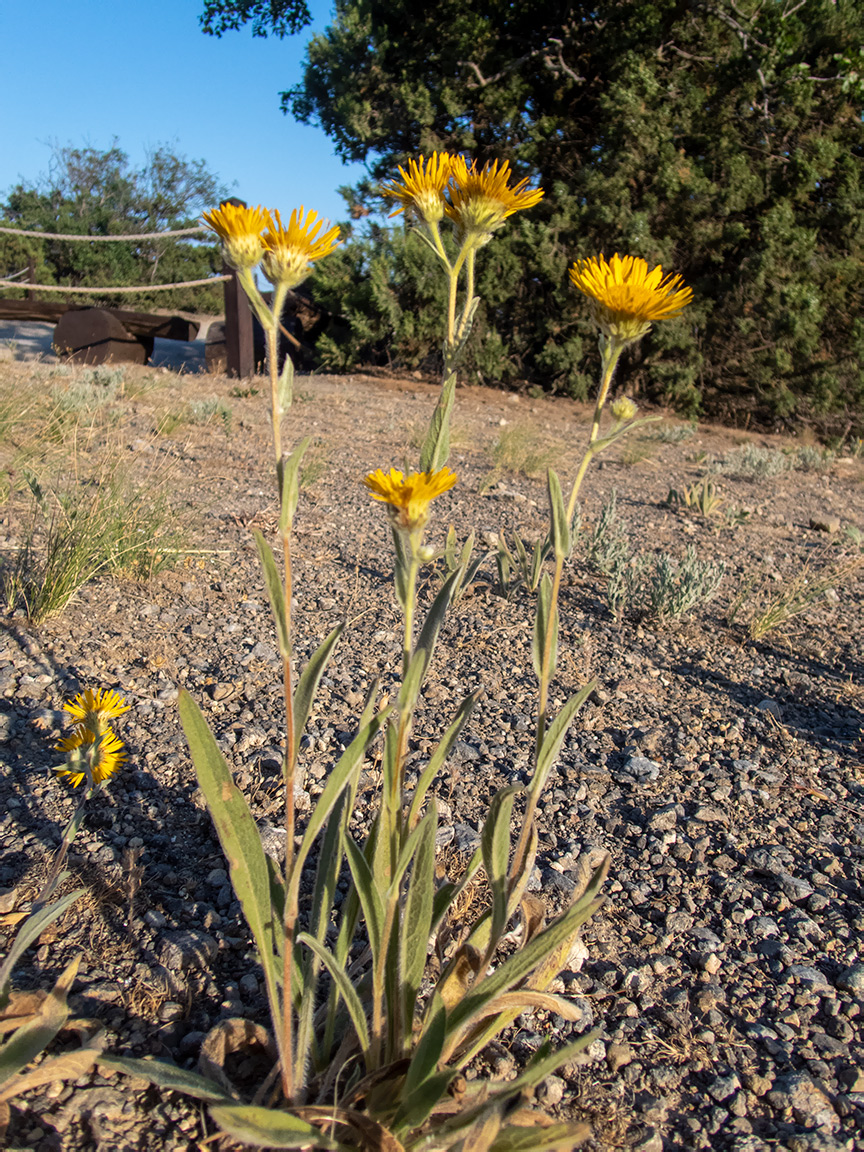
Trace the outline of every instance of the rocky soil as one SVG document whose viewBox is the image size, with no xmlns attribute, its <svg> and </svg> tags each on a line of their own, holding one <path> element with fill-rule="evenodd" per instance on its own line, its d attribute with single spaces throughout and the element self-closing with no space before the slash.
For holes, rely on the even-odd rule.
<svg viewBox="0 0 864 1152">
<path fill-rule="evenodd" d="M 599 682 L 564 746 L 539 813 L 540 855 L 532 884 L 557 908 L 567 899 L 585 863 L 612 853 L 606 906 L 585 931 L 586 958 L 561 980 L 582 1018 L 523 1015 L 492 1062 L 505 1074 L 550 1035 L 564 1040 L 600 1028 L 586 1055 L 546 1083 L 540 1095 L 548 1108 L 592 1123 L 591 1149 L 829 1152 L 864 1149 L 864 774 L 862 766 L 862 581 L 854 566 L 864 521 L 862 460 L 836 458 L 829 468 L 748 479 L 722 470 L 713 479 L 726 504 L 710 519 L 665 502 L 670 486 L 682 490 L 747 442 L 794 452 L 797 442 L 704 427 L 676 443 L 656 438 L 616 447 L 592 473 L 582 508 L 585 539 L 613 489 L 633 550 L 723 560 L 727 570 L 717 598 L 676 623 L 610 614 L 604 585 L 579 543 L 562 592 L 561 655 L 553 693 L 556 706 L 591 677 Z M 71 880 L 88 892 L 27 954 L 15 973 L 19 988 L 48 988 L 71 957 L 84 954 L 71 1003 L 76 1013 L 105 1023 L 112 1052 L 158 1056 L 194 1068 L 203 1035 L 222 1017 L 268 1021 L 251 944 L 194 776 L 174 704 L 181 684 L 200 702 L 263 828 L 278 825 L 281 722 L 276 645 L 250 530 L 276 527 L 264 394 L 229 380 L 129 370 L 135 384 L 85 440 L 88 464 L 111 451 L 167 490 L 185 539 L 175 565 L 145 585 L 98 579 L 61 614 L 35 628 L 19 610 L 4 620 L 0 647 L 0 887 L 4 910 L 27 909 L 77 800 L 53 775 L 64 700 L 87 685 L 120 689 L 133 708 L 118 724 L 130 762 L 95 801 L 70 855 Z M 400 663 L 387 519 L 359 483 L 366 471 L 412 460 L 435 397 L 425 383 L 355 376 L 302 378 L 292 420 L 314 443 L 296 527 L 298 650 L 305 657 L 339 620 L 348 624 L 304 738 L 304 792 L 313 798 L 350 733 L 371 678 L 391 686 Z M 499 786 L 528 779 L 535 691 L 530 654 L 534 598 L 521 586 L 503 590 L 491 558 L 448 618 L 416 725 L 411 768 L 419 768 L 464 695 L 480 687 L 484 694 L 436 789 L 453 851 L 472 848 L 489 798 Z M 545 491 L 540 460 L 551 459 L 567 484 L 587 432 L 587 409 L 571 402 L 468 388 L 458 394 L 452 463 L 461 482 L 437 502 L 429 538 L 440 544 L 449 525 L 483 543 L 502 531 L 533 540 L 544 531 Z M 15 1100 L 9 1147 L 39 1149 L 197 1149 L 214 1130 L 203 1109 L 123 1076 L 97 1073 Z M 838 580 L 807 612 L 753 642 L 747 619 L 800 575 L 833 566 Z M 155 433 L 165 410 L 214 396 L 229 413 Z M 14 483 L 0 515 L 0 557 L 10 557 L 23 532 L 23 497 Z M 47 367 L 3 365 L 5 394 L 43 386 Z M 375 805 L 376 766 L 370 763 L 354 822 L 361 836 Z M 422 589 L 426 601 L 440 582 L 440 564 Z M 0 915 L 0 955 L 14 931 Z M 3 448 L 6 468 L 16 468 L 12 437 Z"/>
</svg>

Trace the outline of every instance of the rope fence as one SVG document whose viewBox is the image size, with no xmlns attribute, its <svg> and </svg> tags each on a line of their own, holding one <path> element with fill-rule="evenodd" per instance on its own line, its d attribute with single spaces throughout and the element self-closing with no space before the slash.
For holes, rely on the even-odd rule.
<svg viewBox="0 0 864 1152">
<path fill-rule="evenodd" d="M 76 287 L 57 285 L 47 285 L 13 281 L 0 277 L 0 288 L 10 288 L 74 294 L 90 294 L 101 295 L 121 293 L 144 293 L 155 291 L 211 285 L 230 280 L 233 276 L 224 274 L 201 279 L 165 284 L 155 284 L 140 286 Z"/>
<path fill-rule="evenodd" d="M 142 240 L 147 240 L 153 238 L 187 236 L 211 231 L 203 226 L 197 226 L 191 228 L 158 232 L 132 234 L 100 235 L 64 234 L 0 227 L 0 233 L 24 237 L 58 240 L 96 242 L 124 242 Z"/>
<path fill-rule="evenodd" d="M 31 301 L 35 291 L 74 295 L 111 296 L 118 294 L 131 294 L 223 284 L 225 295 L 225 348 L 228 375 L 239 378 L 253 376 L 255 369 L 253 323 L 252 313 L 234 274 L 228 273 L 189 281 L 135 286 L 81 287 L 38 284 L 18 279 L 25 274 L 23 270 L 0 278 L 0 292 L 6 289 L 25 289 Z M 145 241 L 159 238 L 184 237 L 206 234 L 211 230 L 201 225 L 195 227 L 154 232 L 96 236 L 76 234 L 53 233 L 0 226 L 0 234 L 47 240 L 94 242 L 120 242 Z M 0 306 L 10 307 L 27 302 L 0 300 Z M 35 276 L 32 259 L 26 273 Z M 294 344 L 300 343 L 290 333 L 284 332 Z M 43 309 L 50 306 L 46 302 L 41 305 Z M 130 315 L 114 311 L 118 316 Z M 38 308 L 34 301 L 31 308 Z"/>
</svg>

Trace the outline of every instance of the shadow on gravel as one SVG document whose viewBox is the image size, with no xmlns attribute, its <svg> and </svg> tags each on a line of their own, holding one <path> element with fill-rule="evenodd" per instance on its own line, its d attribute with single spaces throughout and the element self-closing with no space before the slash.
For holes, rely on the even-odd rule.
<svg viewBox="0 0 864 1152">
<path fill-rule="evenodd" d="M 672 670 L 675 674 L 703 686 L 710 683 L 748 711 L 754 711 L 767 696 L 776 701 L 783 716 L 782 726 L 794 732 L 795 736 L 823 749 L 829 749 L 840 755 L 848 755 L 860 738 L 864 717 L 861 709 L 852 704 L 840 702 L 829 694 L 832 686 L 838 683 L 835 671 L 811 658 L 803 657 L 797 664 L 796 679 L 790 677 L 790 686 L 772 684 L 757 688 L 731 680 L 720 671 L 685 662 L 673 665 Z M 774 651 L 775 658 L 782 659 L 783 653 Z"/>
</svg>

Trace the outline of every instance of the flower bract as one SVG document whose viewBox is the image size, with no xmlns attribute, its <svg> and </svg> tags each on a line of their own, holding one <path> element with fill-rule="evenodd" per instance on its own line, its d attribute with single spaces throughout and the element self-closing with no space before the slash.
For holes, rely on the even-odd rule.
<svg viewBox="0 0 864 1152">
<path fill-rule="evenodd" d="M 445 211 L 445 192 L 449 183 L 455 158 L 449 154 L 435 152 L 427 160 L 421 155 L 418 160 L 409 159 L 406 170 L 400 166 L 398 170 L 403 182 L 394 181 L 381 187 L 383 195 L 396 200 L 398 204 L 391 216 L 403 211 L 414 211 L 429 223 L 437 223 L 442 219 Z"/>
<path fill-rule="evenodd" d="M 487 242 L 493 231 L 500 227 L 509 215 L 537 205 L 544 196 L 542 189 L 529 190 L 527 177 L 510 187 L 512 174 L 509 161 L 488 163 L 478 170 L 475 160 L 469 165 L 462 156 L 453 159 L 450 202 L 444 210 L 466 237 L 473 237 L 478 245 Z"/>
<path fill-rule="evenodd" d="M 603 256 L 576 261 L 569 272 L 572 284 L 591 300 L 593 320 L 604 335 L 626 342 L 636 340 L 647 333 L 653 321 L 677 316 L 692 299 L 692 290 L 685 286 L 681 277 L 673 274 L 664 275 L 660 265 L 649 271 L 645 259 L 629 256 L 621 257 L 616 253 L 608 263 Z"/>
<path fill-rule="evenodd" d="M 126 758 L 123 742 L 107 726 L 99 735 L 79 726 L 69 736 L 58 742 L 57 749 L 67 753 L 67 759 L 64 765 L 55 769 L 57 775 L 77 787 L 91 775 L 93 785 L 97 785 L 106 780 L 118 770 Z"/>
<path fill-rule="evenodd" d="M 340 229 L 338 225 L 327 229 L 319 235 L 326 222 L 313 210 L 305 211 L 302 205 L 299 210 L 292 211 L 287 228 L 282 223 L 280 214 L 277 210 L 267 216 L 267 229 L 263 235 L 264 254 L 261 262 L 263 271 L 272 284 L 281 284 L 289 288 L 296 286 L 308 275 L 309 265 L 332 252 L 337 245 Z"/>
<path fill-rule="evenodd" d="M 202 219 L 207 226 L 216 232 L 222 242 L 225 259 L 233 267 L 239 269 L 251 269 L 259 263 L 264 253 L 264 246 L 261 235 L 269 221 L 269 215 L 261 206 L 251 208 L 226 201 L 221 206 L 203 214 Z"/>
<path fill-rule="evenodd" d="M 387 473 L 379 469 L 365 477 L 364 482 L 374 498 L 387 504 L 394 524 L 404 531 L 413 532 L 423 527 L 428 519 L 430 502 L 454 486 L 457 480 L 457 475 L 446 466 L 435 472 L 416 472 L 405 476 L 400 470 L 393 468 Z"/>
</svg>

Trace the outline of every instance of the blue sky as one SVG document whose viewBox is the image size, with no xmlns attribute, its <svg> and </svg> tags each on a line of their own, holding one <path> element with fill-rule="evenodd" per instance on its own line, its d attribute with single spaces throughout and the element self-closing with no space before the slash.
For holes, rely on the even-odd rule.
<svg viewBox="0 0 864 1152">
<path fill-rule="evenodd" d="M 323 30 L 330 18 L 331 3 L 311 0 L 314 24 L 296 37 L 255 39 L 248 27 L 218 39 L 203 34 L 198 23 L 204 0 L 123 0 L 110 6 L 101 0 L 30 0 L 27 4 L 0 0 L 0 37 L 7 110 L 0 123 L 0 196 L 21 179 L 28 183 L 48 171 L 53 144 L 108 148 L 115 137 L 136 167 L 143 164 L 148 147 L 166 143 L 191 159 L 200 159 L 243 199 L 287 212 L 302 204 L 334 220 L 345 219 L 344 203 L 335 188 L 356 181 L 364 172 L 362 164 L 342 165 L 322 130 L 300 125 L 279 110 L 279 93 L 300 80 L 303 48 L 314 31 Z"/>
</svg>

